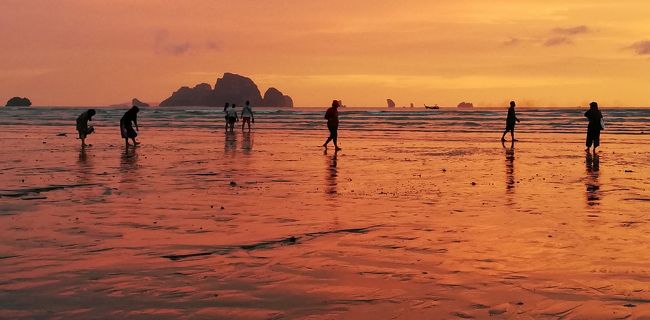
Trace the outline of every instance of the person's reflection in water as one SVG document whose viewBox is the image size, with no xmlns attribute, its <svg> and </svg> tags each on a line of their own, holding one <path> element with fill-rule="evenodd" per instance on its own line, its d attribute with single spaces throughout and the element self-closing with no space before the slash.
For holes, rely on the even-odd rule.
<svg viewBox="0 0 650 320">
<path fill-rule="evenodd" d="M 78 160 L 78 164 L 82 167 L 87 166 L 88 164 L 88 157 L 87 153 L 86 148 L 82 147 L 81 146 Z"/>
<path fill-rule="evenodd" d="M 507 148 L 505 142 L 502 142 L 502 145 L 505 151 L 505 162 L 506 184 L 506 193 L 511 194 L 514 192 L 515 184 L 514 169 L 515 153 L 514 142 L 513 140 Z"/>
<path fill-rule="evenodd" d="M 586 200 L 588 206 L 596 206 L 600 204 L 601 197 L 600 193 L 599 172 L 599 155 L 596 153 L 586 152 L 586 167 L 587 179 L 585 180 L 586 190 Z"/>
<path fill-rule="evenodd" d="M 87 148 L 81 146 L 77 163 L 79 167 L 80 173 L 79 180 L 80 178 L 80 184 L 88 183 L 92 183 L 92 162 L 89 158 L 87 152 Z"/>
<path fill-rule="evenodd" d="M 120 161 L 120 172 L 122 175 L 122 182 L 134 182 L 138 179 L 134 173 L 137 171 L 137 160 L 138 156 L 137 153 L 136 148 L 125 147 L 122 153 Z"/>
<path fill-rule="evenodd" d="M 328 162 L 327 163 L 328 169 L 326 177 L 326 185 L 325 190 L 326 194 L 333 197 L 337 195 L 337 161 L 338 151 L 335 151 L 332 157 L 327 157 Z M 324 152 L 324 155 L 328 155 L 327 148 Z"/>
<path fill-rule="evenodd" d="M 242 145 L 242 149 L 244 154 L 250 154 L 253 148 L 253 136 L 251 132 L 243 132 Z"/>
<path fill-rule="evenodd" d="M 229 131 L 225 133 L 224 144 L 224 149 L 225 153 L 233 153 L 235 152 L 237 147 L 237 143 L 236 134 L 232 132 Z"/>
</svg>

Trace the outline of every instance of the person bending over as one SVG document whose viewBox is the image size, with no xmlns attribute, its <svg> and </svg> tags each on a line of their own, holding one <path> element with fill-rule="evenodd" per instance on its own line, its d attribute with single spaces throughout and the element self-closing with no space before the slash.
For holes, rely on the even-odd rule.
<svg viewBox="0 0 650 320">
<path fill-rule="evenodd" d="M 137 117 L 139 110 L 138 106 L 134 106 L 126 112 L 123 116 L 120 121 L 120 127 L 122 138 L 124 138 L 126 147 L 128 148 L 129 144 L 128 140 L 131 139 L 134 146 L 139 144 L 135 139 L 138 135 L 139 128 L 137 121 Z M 133 125 L 136 125 L 134 130 Z"/>
<path fill-rule="evenodd" d="M 93 120 L 92 118 L 96 113 L 94 109 L 89 109 L 83 112 L 77 117 L 76 122 L 76 129 L 79 135 L 79 139 L 81 139 L 81 146 L 84 147 L 86 146 L 85 141 L 86 137 L 94 132 L 94 126 L 89 126 L 88 122 Z"/>
</svg>

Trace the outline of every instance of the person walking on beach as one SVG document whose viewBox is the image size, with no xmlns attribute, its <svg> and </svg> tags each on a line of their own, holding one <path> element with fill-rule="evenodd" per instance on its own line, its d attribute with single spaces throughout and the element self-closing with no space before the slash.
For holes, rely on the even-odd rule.
<svg viewBox="0 0 650 320">
<path fill-rule="evenodd" d="M 510 108 L 509 106 L 506 122 L 506 127 L 504 131 L 502 136 L 501 141 L 506 141 L 505 136 L 507 132 L 511 132 L 511 141 L 519 141 L 514 138 L 515 124 L 521 121 L 516 117 L 515 108 L 516 104 L 514 100 L 510 102 Z"/>
<path fill-rule="evenodd" d="M 252 109 L 250 105 L 250 101 L 246 101 L 242 111 L 241 113 L 242 123 L 242 132 L 244 129 L 244 127 L 247 122 L 248 124 L 248 131 L 252 130 L 251 129 L 251 119 L 253 124 L 255 122 L 253 113 Z"/>
<path fill-rule="evenodd" d="M 233 104 L 227 109 L 226 117 L 227 121 L 227 129 L 230 128 L 230 132 L 233 132 L 235 124 L 238 120 L 238 116 L 235 108 L 236 106 L 237 105 Z"/>
<path fill-rule="evenodd" d="M 586 151 L 588 152 L 593 144 L 593 151 L 595 152 L 597 147 L 600 145 L 600 132 L 604 129 L 602 121 L 603 117 L 601 112 L 598 108 L 597 102 L 590 102 L 590 110 L 585 112 L 585 116 L 589 121 L 587 132 L 586 145 Z"/>
<path fill-rule="evenodd" d="M 125 144 L 128 149 L 129 144 L 128 139 L 132 139 L 134 147 L 139 144 L 135 139 L 137 137 L 139 129 L 137 122 L 137 115 L 140 109 L 136 106 L 134 106 L 126 112 L 123 116 L 120 121 L 120 125 L 121 135 L 125 140 Z M 134 131 L 133 125 L 135 125 L 135 129 Z"/>
<path fill-rule="evenodd" d="M 330 133 L 329 137 L 323 145 L 323 147 L 327 148 L 329 142 L 332 141 L 334 142 L 335 150 L 337 151 L 342 149 L 338 147 L 337 140 L 337 134 L 339 122 L 338 113 L 339 101 L 335 100 L 332 103 L 332 107 L 327 110 L 324 118 L 327 119 L 327 126 Z"/>
<path fill-rule="evenodd" d="M 77 117 L 76 122 L 76 129 L 79 135 L 79 139 L 81 139 L 81 146 L 84 147 L 86 146 L 85 141 L 86 137 L 94 132 L 94 127 L 88 125 L 88 121 L 92 121 L 92 117 L 97 113 L 94 109 L 89 109 L 83 112 Z"/>
<path fill-rule="evenodd" d="M 227 112 L 229 108 L 229 104 L 230 103 L 226 102 L 223 109 L 225 122 L 225 128 L 226 132 L 228 128 L 228 117 Z"/>
</svg>

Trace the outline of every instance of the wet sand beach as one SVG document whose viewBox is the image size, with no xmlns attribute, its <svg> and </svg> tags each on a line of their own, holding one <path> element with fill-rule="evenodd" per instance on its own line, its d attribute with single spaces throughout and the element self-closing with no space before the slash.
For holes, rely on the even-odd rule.
<svg viewBox="0 0 650 320">
<path fill-rule="evenodd" d="M 650 216 L 650 139 L 647 135 L 603 132 L 603 148 L 596 156 L 584 153 L 584 133 L 522 132 L 516 145 L 498 142 L 501 128 L 492 132 L 443 132 L 346 130 L 342 114 L 341 152 L 325 151 L 320 146 L 327 135 L 324 124 L 311 130 L 282 129 L 264 130 L 263 123 L 252 133 L 225 134 L 218 122 L 214 127 L 147 126 L 143 115 L 140 147 L 126 151 L 116 128 L 100 127 L 88 140 L 93 146 L 81 150 L 70 125 L 28 126 L 19 122 L 1 125 L 0 178 L 0 319 L 112 319 L 473 319 L 650 319 Z"/>
</svg>

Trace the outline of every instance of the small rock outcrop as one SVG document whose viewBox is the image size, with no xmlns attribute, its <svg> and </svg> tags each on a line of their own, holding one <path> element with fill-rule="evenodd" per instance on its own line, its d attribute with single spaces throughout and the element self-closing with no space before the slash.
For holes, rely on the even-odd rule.
<svg viewBox="0 0 650 320">
<path fill-rule="evenodd" d="M 469 109 L 474 107 L 474 105 L 472 103 L 468 102 L 462 102 L 460 103 L 459 103 L 457 107 L 463 109 Z"/>
<path fill-rule="evenodd" d="M 132 101 L 132 106 L 141 107 L 150 107 L 150 104 L 146 103 L 141 101 L 136 98 L 133 98 Z"/>
<path fill-rule="evenodd" d="M 6 106 L 10 107 L 13 106 L 18 106 L 27 107 L 32 105 L 31 101 L 28 98 L 24 97 L 23 98 L 19 97 L 13 97 L 7 101 Z"/>
<path fill-rule="evenodd" d="M 288 95 L 284 95 L 282 92 L 275 88 L 271 87 L 266 91 L 262 100 L 262 106 L 268 107 L 289 108 L 293 108 L 293 100 Z"/>
<path fill-rule="evenodd" d="M 222 106 L 226 103 L 233 103 L 239 105 L 243 105 L 245 101 L 250 101 L 252 106 L 284 107 L 288 108 L 293 107 L 293 100 L 288 96 L 283 94 L 278 90 L 274 88 L 270 88 L 266 92 L 263 98 L 256 84 L 249 78 L 239 75 L 231 73 L 225 73 L 222 77 L 217 79 L 214 89 L 207 83 L 200 84 L 192 88 L 186 87 L 182 87 L 171 95 L 171 96 L 160 103 L 160 106 Z"/>
<path fill-rule="evenodd" d="M 395 103 L 392 99 L 387 99 L 387 104 L 388 108 L 395 108 L 396 104 Z"/>
<path fill-rule="evenodd" d="M 201 83 L 192 88 L 184 86 L 174 92 L 171 96 L 160 103 L 160 106 L 213 106 L 217 104 L 212 103 L 213 89 L 208 83 Z"/>
</svg>

